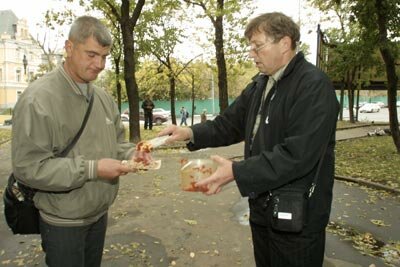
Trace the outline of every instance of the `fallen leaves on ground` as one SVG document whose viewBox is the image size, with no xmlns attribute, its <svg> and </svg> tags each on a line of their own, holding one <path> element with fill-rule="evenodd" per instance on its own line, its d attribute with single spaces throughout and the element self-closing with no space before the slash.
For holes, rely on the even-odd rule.
<svg viewBox="0 0 400 267">
<path fill-rule="evenodd" d="M 374 224 L 378 226 L 387 227 L 392 225 L 389 224 L 385 224 L 383 220 L 371 219 L 370 221 Z"/>
<path fill-rule="evenodd" d="M 11 129 L 0 129 L 0 143 L 2 143 L 6 141 L 11 139 Z"/>
<path fill-rule="evenodd" d="M 327 228 L 327 232 L 329 232 L 340 237 L 341 240 L 346 240 L 352 242 L 353 247 L 360 251 L 364 255 L 368 255 L 374 257 L 378 257 L 382 259 L 388 266 L 399 266 L 400 262 L 400 241 L 391 241 L 387 243 L 377 239 L 370 233 L 362 233 L 349 226 L 335 222 L 330 222 Z"/>
<path fill-rule="evenodd" d="M 195 220 L 184 219 L 184 221 L 189 225 L 193 225 L 191 226 L 196 225 L 197 225 L 197 221 Z"/>
</svg>

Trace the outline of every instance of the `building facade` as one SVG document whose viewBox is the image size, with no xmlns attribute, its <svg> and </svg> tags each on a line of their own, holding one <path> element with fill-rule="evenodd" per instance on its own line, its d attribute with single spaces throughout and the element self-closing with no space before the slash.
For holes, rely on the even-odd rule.
<svg viewBox="0 0 400 267">
<path fill-rule="evenodd" d="M 30 81 L 32 80 L 39 70 L 40 65 L 43 64 L 43 52 L 41 48 L 29 33 L 26 19 L 18 19 L 12 10 L 0 10 L 0 109 L 13 108 L 18 99 L 19 95 L 24 91 Z"/>
</svg>

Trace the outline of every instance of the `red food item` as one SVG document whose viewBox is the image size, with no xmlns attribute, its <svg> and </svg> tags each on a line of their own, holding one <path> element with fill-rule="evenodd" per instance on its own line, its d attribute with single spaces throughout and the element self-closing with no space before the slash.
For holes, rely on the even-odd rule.
<svg viewBox="0 0 400 267">
<path fill-rule="evenodd" d="M 143 141 L 139 142 L 136 146 L 136 150 L 138 151 L 141 151 L 146 153 L 150 153 L 153 149 L 152 145 L 149 143 L 145 141 Z"/>
<path fill-rule="evenodd" d="M 181 166 L 186 165 L 184 164 L 188 163 L 188 159 L 181 159 L 180 162 Z"/>
<path fill-rule="evenodd" d="M 206 186 L 199 187 L 195 186 L 195 183 L 197 182 L 191 182 L 189 187 L 187 187 L 183 188 L 184 191 L 193 192 L 206 192 L 208 191 L 208 187 Z"/>
</svg>

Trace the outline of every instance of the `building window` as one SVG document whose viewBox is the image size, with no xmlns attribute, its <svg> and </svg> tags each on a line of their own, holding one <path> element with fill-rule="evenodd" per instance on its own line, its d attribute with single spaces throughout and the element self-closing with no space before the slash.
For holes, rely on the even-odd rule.
<svg viewBox="0 0 400 267">
<path fill-rule="evenodd" d="M 21 71 L 22 70 L 18 69 L 16 71 L 16 80 L 17 82 L 21 82 Z"/>
<path fill-rule="evenodd" d="M 2 69 L 0 67 L 0 81 L 2 81 L 2 76 L 3 72 L 2 74 Z"/>
</svg>

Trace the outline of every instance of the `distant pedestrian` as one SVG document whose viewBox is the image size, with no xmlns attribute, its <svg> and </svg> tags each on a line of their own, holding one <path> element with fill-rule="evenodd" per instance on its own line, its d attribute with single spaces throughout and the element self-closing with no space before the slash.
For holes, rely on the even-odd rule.
<svg viewBox="0 0 400 267">
<path fill-rule="evenodd" d="M 204 109 L 201 115 L 201 123 L 202 123 L 206 122 L 207 118 L 207 111 L 208 110 Z"/>
<path fill-rule="evenodd" d="M 181 127 L 184 123 L 185 126 L 187 126 L 187 119 L 189 115 L 188 111 L 184 108 L 186 107 L 181 107 L 180 113 L 181 115 L 181 120 L 180 125 Z"/>
<path fill-rule="evenodd" d="M 151 129 L 152 131 L 153 121 L 153 110 L 155 106 L 149 95 L 146 95 L 141 107 L 142 107 L 144 114 L 144 128 L 146 131 L 148 127 L 150 131 Z"/>
</svg>

